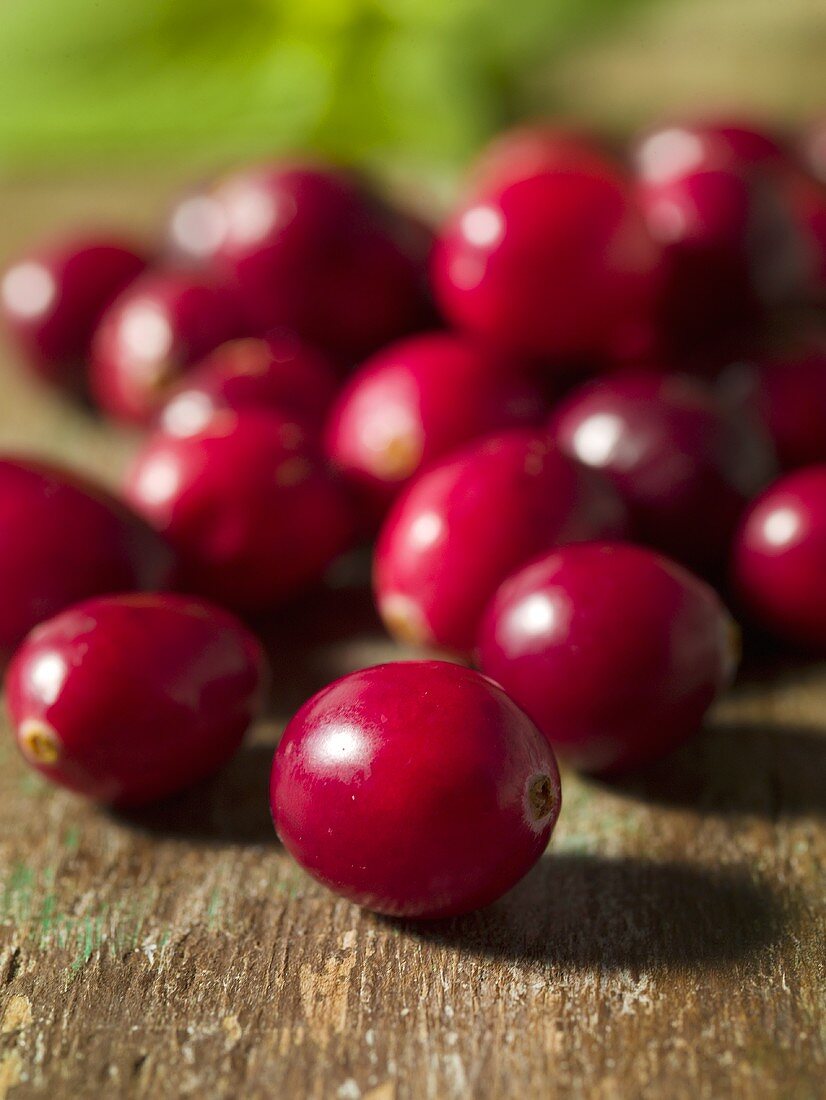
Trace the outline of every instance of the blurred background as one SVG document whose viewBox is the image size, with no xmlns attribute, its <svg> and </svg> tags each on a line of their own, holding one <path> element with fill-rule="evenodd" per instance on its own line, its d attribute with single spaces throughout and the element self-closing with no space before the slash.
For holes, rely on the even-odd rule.
<svg viewBox="0 0 826 1100">
<path fill-rule="evenodd" d="M 4 0 L 0 8 L 0 169 L 6 174 L 160 165 L 207 169 L 232 160 L 287 148 L 310 148 L 403 174 L 414 171 L 434 181 L 449 177 L 489 135 L 513 120 L 551 112 L 623 131 L 654 116 L 701 109 L 750 112 L 775 122 L 801 122 L 825 92 L 826 6 L 812 0 L 577 0 L 117 0 Z"/>
</svg>

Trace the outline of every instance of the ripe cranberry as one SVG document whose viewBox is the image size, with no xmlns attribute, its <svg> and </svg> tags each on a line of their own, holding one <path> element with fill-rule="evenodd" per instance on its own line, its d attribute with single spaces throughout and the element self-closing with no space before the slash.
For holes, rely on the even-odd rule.
<svg viewBox="0 0 826 1100">
<path fill-rule="evenodd" d="M 484 615 L 479 636 L 480 666 L 531 716 L 559 753 L 577 767 L 602 773 L 626 769 L 665 754 L 695 732 L 712 701 L 729 682 L 737 665 L 737 629 L 712 588 L 678 565 L 642 547 L 620 543 L 593 543 L 561 548 L 525 566 L 502 584 Z"/>
<path fill-rule="evenodd" d="M 812 343 L 794 348 L 785 354 L 772 356 L 753 364 L 735 364 L 721 377 L 720 386 L 724 396 L 732 403 L 741 415 L 749 412 L 757 415 L 765 425 L 781 468 L 790 469 L 826 461 L 826 343 Z"/>
<path fill-rule="evenodd" d="M 471 651 L 484 607 L 502 580 L 524 561 L 559 544 L 622 534 L 625 518 L 618 498 L 601 478 L 564 455 L 539 434 L 526 430 L 514 430 L 481 440 L 425 472 L 410 485 L 394 505 L 380 533 L 375 555 L 374 588 L 380 613 L 391 632 L 416 644 L 431 644 L 459 651 Z"/>
<path fill-rule="evenodd" d="M 438 660 L 387 664 L 352 673 L 324 689 L 306 703 L 288 725 L 274 759 L 271 783 L 271 808 L 277 833 L 294 858 L 317 880 L 356 903 L 393 916 L 432 918 L 456 915 L 490 903 L 514 886 L 543 854 L 561 806 L 559 777 L 553 753 L 535 726 L 498 686 L 471 670 Z"/>
<path fill-rule="evenodd" d="M 11 457 L 0 460 L 0 662 L 5 662 L 22 639 L 38 623 L 80 600 L 113 592 L 164 587 L 172 579 L 173 555 L 163 540 L 136 515 L 101 488 L 73 474 L 44 463 Z"/>
<path fill-rule="evenodd" d="M 747 610 L 766 627 L 795 643 L 826 650 L 826 586 L 822 583 L 826 566 L 826 465 L 815 465 L 788 474 L 774 483 L 752 504 L 744 518 L 735 541 L 733 556 L 733 579 Z"/>
<path fill-rule="evenodd" d="M 34 630 L 15 655 L 6 678 L 8 705 L 18 744 L 26 759 L 51 780 L 93 799 L 122 806 L 137 805 L 175 793 L 214 773 L 234 754 L 261 704 L 264 661 L 258 642 L 231 615 L 205 603 L 167 594 L 115 596 L 90 600 L 70 608 Z"/>
<path fill-rule="evenodd" d="M 162 427 L 172 434 L 188 434 L 204 423 L 219 409 L 264 408 L 283 413 L 298 420 L 305 428 L 320 431 L 337 389 L 337 381 L 333 367 L 325 355 L 293 336 L 282 334 L 266 339 L 249 338 L 232 341 L 220 346 L 187 375 L 162 410 L 160 420 Z"/>
<path fill-rule="evenodd" d="M 629 508 L 633 530 L 640 539 L 697 568 L 713 570 L 725 560 L 732 532 L 747 501 L 772 475 L 772 455 L 768 442 L 753 425 L 728 417 L 709 389 L 698 380 L 680 376 L 629 370 L 578 388 L 555 408 L 550 423 L 551 436 L 566 453 L 599 471 L 611 480 Z"/>
<path fill-rule="evenodd" d="M 141 423 L 147 423 L 159 409 L 173 387 L 191 366 L 222 343 L 239 334 L 239 319 L 234 298 L 225 288 L 201 277 L 179 272 L 150 272 L 130 286 L 106 312 L 92 342 L 91 383 L 94 396 L 103 410 L 116 418 Z"/>
<path fill-rule="evenodd" d="M 334 558 L 348 547 L 352 531 L 351 506 L 342 488 L 327 471 L 297 425 L 269 410 L 218 411 L 189 435 L 172 435 L 160 430 L 148 439 L 130 471 L 126 489 L 127 499 L 167 536 L 182 558 L 180 585 L 239 611 L 261 613 L 317 581 Z"/>
<path fill-rule="evenodd" d="M 471 171 L 471 184 L 482 188 L 490 186 L 501 187 L 549 170 L 586 168 L 597 172 L 616 173 L 619 169 L 618 163 L 594 136 L 577 128 L 555 125 L 540 124 L 521 126 L 508 130 L 496 137 L 481 153 Z"/>
<path fill-rule="evenodd" d="M 67 241 L 22 257 L 7 268 L 0 282 L 0 305 L 7 327 L 21 352 L 36 373 L 50 382 L 75 384 L 79 369 L 87 358 L 92 334 L 103 312 L 120 292 L 142 272 L 146 261 L 129 247 L 113 241 L 83 239 Z"/>
<path fill-rule="evenodd" d="M 479 190 L 452 215 L 438 241 L 434 252 L 433 279 L 438 301 L 452 323 L 498 345 L 531 356 L 564 358 L 627 352 L 640 336 L 657 282 L 659 254 L 620 176 L 590 167 L 554 168 Z"/>
<path fill-rule="evenodd" d="M 467 337 L 450 333 L 431 333 L 392 344 L 367 361 L 348 382 L 334 406 L 327 428 L 327 450 L 333 462 L 360 491 L 372 513 L 380 517 L 405 482 L 421 469 L 480 435 L 519 425 L 536 424 L 542 420 L 544 403 L 538 389 L 518 373 L 518 368 Z"/>
<path fill-rule="evenodd" d="M 309 341 L 348 358 L 358 358 L 394 338 L 420 326 L 426 313 L 424 285 L 429 235 L 413 221 L 387 207 L 347 173 L 330 168 L 281 163 L 259 165 L 224 177 L 202 196 L 188 197 L 172 216 L 172 234 L 180 251 L 199 254 L 201 261 L 236 284 L 254 330 L 263 332 L 277 325 L 293 331 Z"/>
</svg>

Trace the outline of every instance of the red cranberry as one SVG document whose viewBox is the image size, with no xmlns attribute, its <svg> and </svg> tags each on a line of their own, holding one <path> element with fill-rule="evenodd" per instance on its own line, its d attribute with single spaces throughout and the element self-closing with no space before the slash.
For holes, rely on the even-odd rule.
<svg viewBox="0 0 826 1100">
<path fill-rule="evenodd" d="M 102 489 L 77 476 L 44 463 L 14 458 L 0 459 L 0 583 L 3 589 L 0 604 L 0 662 L 5 661 L 24 636 L 38 623 L 80 600 L 112 592 L 164 587 L 171 579 L 173 561 L 170 549 L 146 523 Z"/>
<path fill-rule="evenodd" d="M 704 570 L 716 568 L 727 556 L 729 541 L 746 502 L 772 475 L 772 455 L 768 443 L 751 424 L 739 423 L 727 416 L 712 394 L 700 381 L 677 375 L 662 375 L 630 370 L 578 388 L 554 410 L 550 423 L 551 434 L 562 450 L 609 477 L 628 506 L 636 536 L 680 560 Z"/>
<path fill-rule="evenodd" d="M 121 243 L 85 239 L 65 242 L 20 258 L 7 269 L 0 282 L 0 305 L 7 327 L 27 361 L 40 376 L 51 382 L 74 383 L 79 369 L 87 358 L 92 334 L 102 313 L 114 299 L 145 268 L 145 259 Z"/>
<path fill-rule="evenodd" d="M 668 752 L 695 732 L 712 701 L 728 683 L 737 664 L 738 631 L 712 588 L 678 565 L 646 549 L 629 544 L 592 543 L 562 548 L 529 564 L 503 583 L 486 611 L 479 634 L 480 666 L 531 716 L 559 753 L 579 768 L 605 773 L 638 765 Z"/>
<path fill-rule="evenodd" d="M 271 807 L 277 834 L 297 861 L 320 882 L 358 904 L 389 915 L 422 918 L 448 917 L 491 903 L 516 884 L 542 855 L 560 810 L 561 791 L 553 752 L 534 725 L 497 685 L 469 669 L 439 661 L 391 663 L 353 673 L 327 687 L 307 702 L 289 724 L 274 758 L 271 785 Z"/>
<path fill-rule="evenodd" d="M 354 375 L 339 396 L 327 427 L 327 448 L 334 463 L 362 493 L 374 514 L 381 515 L 404 483 L 418 471 L 476 437 L 502 429 L 541 421 L 544 405 L 539 390 L 518 373 L 518 368 L 465 336 L 448 333 L 432 333 L 397 342 L 375 355 Z"/>
<path fill-rule="evenodd" d="M 256 166 L 223 178 L 206 194 L 186 199 L 173 215 L 172 232 L 180 251 L 200 253 L 200 259 L 237 286 L 253 327 L 262 332 L 276 326 L 293 330 L 304 338 L 345 357 L 358 358 L 390 340 L 420 325 L 425 312 L 424 273 L 430 236 L 417 225 L 383 205 L 349 174 L 330 168 L 279 163 Z"/>
<path fill-rule="evenodd" d="M 787 475 L 774 483 L 751 505 L 742 523 L 734 545 L 733 560 L 733 577 L 746 609 L 766 627 L 795 643 L 821 650 L 826 649 L 826 586 L 822 583 L 826 569 L 826 464 L 805 468 Z"/>
<path fill-rule="evenodd" d="M 477 191 L 450 219 L 435 247 L 433 277 L 437 297 L 446 315 L 456 325 L 498 345 L 532 356 L 570 358 L 625 351 L 637 340 L 657 284 L 658 251 L 632 201 L 623 180 L 608 171 L 574 167 L 547 170 Z"/>
<path fill-rule="evenodd" d="M 130 286 L 106 312 L 93 340 L 91 371 L 91 384 L 95 398 L 105 412 L 120 419 L 142 423 L 148 422 L 159 409 L 173 387 L 190 367 L 222 343 L 238 335 L 239 319 L 234 298 L 226 289 L 201 277 L 177 272 L 150 272 Z"/>
<path fill-rule="evenodd" d="M 522 126 L 508 130 L 496 137 L 483 151 L 474 165 L 471 174 L 472 185 L 500 187 L 548 170 L 585 168 L 599 172 L 615 173 L 620 167 L 611 155 L 594 136 L 576 128 L 556 125 L 539 124 Z"/>
<path fill-rule="evenodd" d="M 551 446 L 541 435 L 525 430 L 513 430 L 477 442 L 419 476 L 397 500 L 382 529 L 376 549 L 374 579 L 378 609 L 392 633 L 419 644 L 431 644 L 459 651 L 471 651 L 485 604 L 508 573 L 532 557 L 559 544 L 623 533 L 624 511 L 607 483 Z"/>
<path fill-rule="evenodd" d="M 269 410 L 219 411 L 190 434 L 178 437 L 159 430 L 149 438 L 133 465 L 126 487 L 127 498 L 165 535 L 182 556 L 180 586 L 242 612 L 264 612 L 319 579 L 329 563 L 349 546 L 352 528 L 351 506 L 340 485 L 330 476 L 297 425 Z"/>
<path fill-rule="evenodd" d="M 260 707 L 265 663 L 258 643 L 231 615 L 207 604 L 168 594 L 105 597 L 78 604 L 35 629 L 16 653 L 6 679 L 8 705 L 19 747 L 28 761 L 53 781 L 94 799 L 122 806 L 142 804 L 174 793 L 214 773 L 233 755 Z"/>
<path fill-rule="evenodd" d="M 243 338 L 222 345 L 189 373 L 162 410 L 161 426 L 172 434 L 188 434 L 208 420 L 217 409 L 264 408 L 284 413 L 295 418 L 308 429 L 320 431 L 337 389 L 336 373 L 326 356 L 293 336 L 281 335 L 265 339 Z"/>
<path fill-rule="evenodd" d="M 720 382 L 721 391 L 741 415 L 751 412 L 759 416 L 766 427 L 781 467 L 789 469 L 826 461 L 826 343 L 819 346 L 814 342 L 809 346 L 802 346 L 782 355 L 776 355 L 754 364 L 735 364 L 723 375 Z"/>
</svg>

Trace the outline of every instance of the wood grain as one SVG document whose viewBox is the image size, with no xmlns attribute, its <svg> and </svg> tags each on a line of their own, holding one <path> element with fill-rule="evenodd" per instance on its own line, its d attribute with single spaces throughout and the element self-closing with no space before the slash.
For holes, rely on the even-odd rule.
<svg viewBox="0 0 826 1100">
<path fill-rule="evenodd" d="M 551 849 L 524 882 L 498 905 L 461 920 L 418 927 L 365 914 L 314 885 L 278 847 L 268 819 L 266 788 L 271 753 L 283 722 L 302 698 L 342 671 L 397 655 L 374 621 L 366 594 L 355 587 L 311 601 L 273 625 L 267 634 L 275 670 L 273 709 L 230 768 L 210 785 L 132 819 L 117 818 L 49 787 L 25 768 L 5 732 L 0 742 L 0 1097 L 276 1097 L 394 1100 L 545 1096 L 621 1098 L 822 1097 L 826 1068 L 823 1035 L 826 766 L 826 666 L 789 663 L 747 678 L 718 708 L 705 733 L 678 755 L 618 788 L 564 775 L 564 810 Z M 0 443 L 59 456 L 114 481 L 135 442 L 25 380 L 8 353 L 2 361 Z M 3 254 L 38 231 L 105 213 L 126 225 L 149 226 L 165 204 L 172 180 L 120 179 L 92 189 L 85 185 L 5 186 Z"/>
</svg>

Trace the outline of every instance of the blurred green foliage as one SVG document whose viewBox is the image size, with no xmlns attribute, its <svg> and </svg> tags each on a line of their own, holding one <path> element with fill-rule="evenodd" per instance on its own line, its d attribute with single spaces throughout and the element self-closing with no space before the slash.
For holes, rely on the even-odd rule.
<svg viewBox="0 0 826 1100">
<path fill-rule="evenodd" d="M 385 159 L 450 166 L 460 161 L 492 131 L 516 117 L 553 107 L 538 94 L 541 74 L 577 39 L 604 30 L 607 21 L 640 0 L 2 0 L 0 7 L 0 166 L 48 164 L 105 156 L 248 155 L 280 148 L 307 147 L 358 160 Z"/>
</svg>

